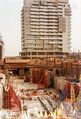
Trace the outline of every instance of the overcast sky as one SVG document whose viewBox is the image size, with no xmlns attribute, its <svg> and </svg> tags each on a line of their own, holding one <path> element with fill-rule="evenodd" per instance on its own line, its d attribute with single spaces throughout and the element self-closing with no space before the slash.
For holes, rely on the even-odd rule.
<svg viewBox="0 0 81 119">
<path fill-rule="evenodd" d="M 5 44 L 4 51 L 5 56 L 13 56 L 18 55 L 19 51 L 21 51 L 21 9 L 23 4 L 23 0 L 0 0 L 0 32 L 3 38 L 4 44 Z M 72 43 L 71 47 L 72 45 L 72 50 L 80 50 L 81 52 L 81 0 L 70 0 L 71 5 L 72 9 L 72 37 L 71 35 L 72 40 L 71 41 Z"/>
</svg>

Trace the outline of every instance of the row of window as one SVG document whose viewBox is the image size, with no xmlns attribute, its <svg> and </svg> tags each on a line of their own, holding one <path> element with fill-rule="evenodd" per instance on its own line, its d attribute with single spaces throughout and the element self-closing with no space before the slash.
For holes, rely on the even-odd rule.
<svg viewBox="0 0 81 119">
<path fill-rule="evenodd" d="M 51 38 L 55 37 L 53 38 L 57 37 L 55 38 L 59 37 L 57 38 L 62 37 L 62 35 L 58 33 L 59 34 L 53 35 L 55 34 L 51 35 L 52 34 L 49 35 L 45 34 L 47 35 L 42 35 L 41 39 L 42 37 L 47 38 Z M 37 35 L 35 34 L 36 35 L 31 34 L 33 35 L 27 34 L 25 35 L 29 38 L 39 38 L 40 36 L 41 35 Z"/>
<path fill-rule="evenodd" d="M 23 56 L 32 55 L 46 55 L 48 58 L 48 55 L 56 55 L 54 54 L 60 55 L 62 51 L 61 49 L 61 51 L 51 52 L 28 52 L 20 54 Z"/>
<path fill-rule="evenodd" d="M 31 15 L 30 19 L 31 18 L 30 21 L 38 20 L 39 21 L 43 21 L 41 20 L 45 21 L 43 20 L 48 21 L 53 21 L 58 20 L 58 16 L 54 17 L 56 16 L 52 17 L 54 16 L 50 17 L 44 16 L 45 17 L 40 17 L 36 18 L 38 17 L 32 17 Z M 28 20 L 29 20 L 29 19 L 25 19 Z"/>
</svg>

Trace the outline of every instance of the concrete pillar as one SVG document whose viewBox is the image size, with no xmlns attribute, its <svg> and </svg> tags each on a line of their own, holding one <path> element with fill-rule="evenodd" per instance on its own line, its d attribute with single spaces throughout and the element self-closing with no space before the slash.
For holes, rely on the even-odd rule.
<svg viewBox="0 0 81 119">
<path fill-rule="evenodd" d="M 22 79 L 24 78 L 24 69 L 20 69 L 19 72 L 19 78 Z"/>
<path fill-rule="evenodd" d="M 30 82 L 33 83 L 32 72 L 33 74 L 32 70 L 33 72 L 33 68 L 30 68 Z"/>
</svg>

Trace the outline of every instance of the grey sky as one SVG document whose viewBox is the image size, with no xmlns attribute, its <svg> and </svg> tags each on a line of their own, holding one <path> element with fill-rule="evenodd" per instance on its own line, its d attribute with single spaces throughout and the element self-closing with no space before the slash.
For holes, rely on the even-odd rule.
<svg viewBox="0 0 81 119">
<path fill-rule="evenodd" d="M 11 56 L 18 55 L 18 54 L 21 49 L 21 9 L 23 4 L 23 0 L 0 0 L 0 32 L 3 38 L 5 44 L 4 53 L 7 56 Z M 72 8 L 72 37 L 71 35 L 72 39 L 72 50 L 79 50 L 77 49 L 81 50 L 81 32 L 80 34 L 81 28 L 81 0 L 70 0 L 70 1 Z"/>
</svg>

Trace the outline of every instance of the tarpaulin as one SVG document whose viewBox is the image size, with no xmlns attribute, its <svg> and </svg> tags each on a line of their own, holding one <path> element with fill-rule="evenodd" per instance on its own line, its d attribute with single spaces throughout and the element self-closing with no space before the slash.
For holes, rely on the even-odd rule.
<svg viewBox="0 0 81 119">
<path fill-rule="evenodd" d="M 19 99 L 11 85 L 10 84 L 8 91 L 7 92 L 7 96 L 6 101 L 7 99 L 6 103 L 8 104 L 6 104 L 8 109 L 15 110 L 13 111 L 17 111 L 21 110 L 21 103 Z"/>
</svg>

